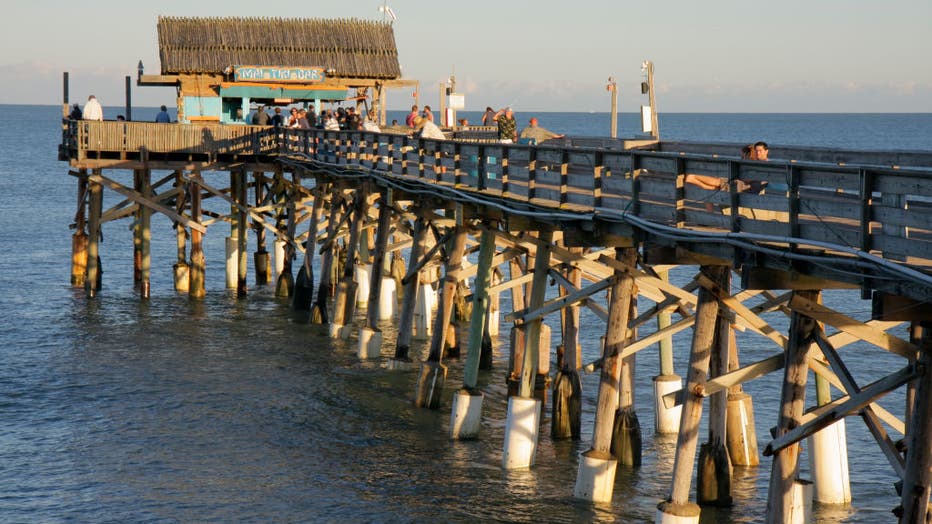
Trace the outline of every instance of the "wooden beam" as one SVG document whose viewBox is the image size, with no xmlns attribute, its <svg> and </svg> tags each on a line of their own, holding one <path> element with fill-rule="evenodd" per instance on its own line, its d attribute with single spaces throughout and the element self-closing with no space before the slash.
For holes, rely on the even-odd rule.
<svg viewBox="0 0 932 524">
<path fill-rule="evenodd" d="M 704 275 L 700 275 L 697 279 L 699 283 L 702 287 L 711 291 L 716 298 L 736 313 L 740 317 L 746 321 L 750 327 L 759 333 L 772 340 L 782 348 L 786 349 L 788 341 L 786 337 L 773 328 L 770 324 L 765 321 L 740 302 L 729 295 L 723 290 L 719 288 L 709 279 Z"/>
<path fill-rule="evenodd" d="M 592 295 L 602 291 L 614 284 L 614 278 L 610 278 L 588 287 L 573 292 L 562 297 L 551 300 L 545 303 L 537 310 L 529 312 L 526 308 L 520 311 L 512 312 L 504 317 L 504 321 L 510 321 L 521 320 L 524 322 L 530 322 L 565 307 L 577 304 Z"/>
<path fill-rule="evenodd" d="M 914 366 L 906 366 L 895 373 L 887 376 L 866 386 L 857 394 L 848 394 L 816 408 L 803 416 L 799 425 L 771 441 L 764 450 L 764 455 L 769 456 L 807 437 L 842 418 L 862 409 L 873 401 L 919 376 Z"/>
<path fill-rule="evenodd" d="M 179 214 L 172 209 L 164 206 L 153 200 L 145 197 L 115 181 L 98 174 L 87 175 L 89 180 L 107 187 L 131 199 L 137 203 L 153 210 L 164 214 L 173 220 L 201 233 L 206 233 L 206 227 Z"/>
<path fill-rule="evenodd" d="M 913 359 L 919 350 L 919 347 L 895 336 L 867 325 L 853 318 L 798 296 L 794 296 L 787 305 L 793 310 L 855 336 L 860 339 L 871 343 L 881 348 L 906 358 Z"/>
<path fill-rule="evenodd" d="M 824 289 L 857 289 L 861 286 L 851 283 L 843 282 L 810 276 L 802 273 L 762 267 L 748 267 L 743 270 L 743 287 L 747 289 L 764 289 L 768 290 L 777 289 L 801 290 Z"/>
<path fill-rule="evenodd" d="M 876 320 L 921 322 L 932 318 L 932 303 L 918 301 L 912 298 L 889 294 L 881 291 L 877 291 L 873 293 L 872 302 L 872 318 Z"/>
</svg>

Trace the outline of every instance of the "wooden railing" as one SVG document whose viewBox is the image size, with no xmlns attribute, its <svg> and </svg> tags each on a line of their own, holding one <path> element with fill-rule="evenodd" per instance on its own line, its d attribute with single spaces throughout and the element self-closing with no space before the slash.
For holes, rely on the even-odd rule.
<svg viewBox="0 0 932 524">
<path fill-rule="evenodd" d="M 115 121 L 97 122 L 64 120 L 63 157 L 78 162 L 108 154 L 160 153 L 166 156 L 200 154 L 212 159 L 224 155 L 286 155 L 339 165 L 356 164 L 397 176 L 486 195 L 526 202 L 542 208 L 579 212 L 603 211 L 626 214 L 670 226 L 789 237 L 881 254 L 886 258 L 922 266 L 932 262 L 932 167 L 900 169 L 867 166 L 781 161 L 754 161 L 722 156 L 651 151 L 560 147 L 418 139 L 398 134 L 340 131 L 278 129 L 265 126 L 159 124 Z M 690 174 L 712 176 L 728 182 L 726 190 L 706 190 L 687 182 Z M 768 188 L 760 194 L 738 191 L 738 182 L 768 182 Z"/>
<path fill-rule="evenodd" d="M 507 144 L 482 144 L 420 139 L 403 136 L 361 132 L 337 132 L 285 130 L 281 153 L 336 164 L 355 164 L 430 183 L 521 201 L 547 208 L 584 212 L 600 209 L 632 214 L 647 220 L 671 226 L 701 228 L 802 239 L 881 254 L 888 258 L 924 265 L 932 261 L 932 169 L 898 169 L 863 166 L 753 160 L 637 150 L 622 151 Z M 706 190 L 687 182 L 687 174 L 712 176 L 728 182 L 728 190 Z M 740 192 L 738 181 L 768 183 L 763 193 Z"/>
</svg>

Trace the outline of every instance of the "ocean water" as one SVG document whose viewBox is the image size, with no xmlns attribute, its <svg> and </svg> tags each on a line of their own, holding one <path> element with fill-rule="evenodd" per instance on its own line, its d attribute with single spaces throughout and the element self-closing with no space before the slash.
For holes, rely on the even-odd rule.
<svg viewBox="0 0 932 524">
<path fill-rule="evenodd" d="M 656 503 L 668 495 L 675 440 L 653 435 L 651 380 L 659 365 L 656 348 L 640 353 L 636 403 L 644 434 L 644 463 L 640 469 L 619 468 L 612 504 L 592 506 L 572 499 L 578 453 L 589 448 L 598 375 L 583 375 L 583 440 L 576 442 L 549 439 L 549 410 L 543 421 L 536 466 L 524 472 L 500 469 L 506 398 L 507 329 L 496 342 L 494 370 L 479 374 L 486 395 L 481 439 L 463 443 L 448 440 L 450 399 L 462 379 L 462 361 L 452 359 L 440 410 L 416 409 L 411 405 L 417 370 L 387 370 L 384 360 L 359 362 L 354 341 L 331 340 L 319 326 L 310 325 L 268 286 L 251 285 L 246 300 L 224 289 L 223 243 L 229 229 L 221 223 L 212 227 L 206 239 L 208 297 L 194 302 L 172 291 L 171 268 L 175 255 L 172 225 L 162 217 L 153 218 L 152 299 L 142 302 L 133 290 L 131 233 L 128 220 L 105 223 L 102 242 L 103 288 L 95 300 L 70 287 L 71 224 L 76 210 L 76 182 L 56 154 L 61 135 L 58 106 L 0 106 L 0 309 L 5 317 L 0 327 L 0 522 L 652 522 Z M 745 143 L 762 139 L 774 144 L 883 149 L 932 149 L 932 114 L 773 115 L 727 114 L 660 114 L 661 133 L 665 139 Z M 847 420 L 853 504 L 839 508 L 815 506 L 819 522 L 890 522 L 898 499 L 893 488 L 894 474 L 858 418 Z M 703 522 L 759 522 L 764 516 L 771 459 L 764 457 L 760 468 L 736 468 L 734 507 L 703 510 Z M 841 352 L 862 385 L 905 364 L 902 360 L 862 343 L 843 348 Z M 754 398 L 759 443 L 762 449 L 776 420 L 780 378 L 777 373 L 745 385 Z M 538 113 L 542 126 L 570 135 L 608 135 L 608 114 Z M 849 292 L 825 292 L 825 303 L 861 320 L 870 316 L 870 303 Z M 778 351 L 769 341 L 748 333 L 737 333 L 743 363 L 753 362 Z M 584 360 L 595 360 L 604 325 L 583 312 Z M 690 331 L 675 336 L 676 371 L 684 376 Z M 879 403 L 902 416 L 904 396 L 896 391 Z M 635 133 L 636 115 L 621 115 L 620 135 Z M 133 108 L 137 120 L 152 120 L 156 108 Z M 390 321 L 384 326 L 387 356 L 396 334 Z M 778 313 L 764 317 L 786 332 L 787 319 Z M 206 173 L 207 182 L 224 183 L 226 173 Z M 687 270 L 674 272 L 673 281 L 685 282 L 692 274 Z M 423 342 L 412 349 L 414 358 L 423 358 L 427 349 Z M 107 191 L 105 209 L 123 199 Z M 131 173 L 111 172 L 113 179 L 128 181 Z M 459 115 L 478 122 L 479 112 Z M 509 310 L 508 295 L 502 295 L 502 310 Z M 532 116 L 518 110 L 519 124 Z"/>
</svg>

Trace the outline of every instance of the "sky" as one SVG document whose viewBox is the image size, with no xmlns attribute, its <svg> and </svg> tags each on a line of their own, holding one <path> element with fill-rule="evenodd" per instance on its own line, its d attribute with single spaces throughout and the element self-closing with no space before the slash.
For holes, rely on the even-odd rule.
<svg viewBox="0 0 932 524">
<path fill-rule="evenodd" d="M 654 62 L 657 112 L 932 112 L 932 0 L 888 0 L 884 2 L 855 0 L 647 0 L 636 2 L 621 0 L 526 1 L 520 0 L 387 0 L 397 18 L 393 24 L 403 77 L 421 81 L 421 104 L 439 104 L 440 84 L 455 75 L 457 92 L 464 93 L 467 111 L 510 105 L 517 111 L 609 111 L 611 98 L 606 89 L 608 77 L 614 77 L 619 88 L 618 111 L 633 112 L 648 101 L 640 92 L 642 61 Z M 0 9 L 6 22 L 0 36 L 0 104 L 61 104 L 63 71 L 69 72 L 71 101 L 82 101 L 93 93 L 106 105 L 123 105 L 126 75 L 134 77 L 140 59 L 148 75 L 159 73 L 156 23 L 159 16 L 383 19 L 379 8 L 386 0 L 278 0 L 260 2 L 239 0 L 99 0 L 6 0 Z M 172 88 L 133 85 L 133 106 L 174 105 L 175 94 Z M 413 101 L 411 88 L 388 91 L 388 109 L 406 109 Z"/>
</svg>

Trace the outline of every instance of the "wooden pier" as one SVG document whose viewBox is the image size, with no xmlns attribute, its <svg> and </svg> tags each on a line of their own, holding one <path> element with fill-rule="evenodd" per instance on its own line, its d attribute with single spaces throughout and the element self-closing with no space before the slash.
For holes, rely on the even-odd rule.
<svg viewBox="0 0 932 524">
<path fill-rule="evenodd" d="M 779 149 L 782 160 L 742 160 L 715 145 L 562 140 L 552 145 L 530 146 L 475 140 L 423 140 L 400 134 L 213 124 L 160 124 L 63 120 L 61 155 L 79 184 L 72 280 L 92 297 L 100 291 L 99 234 L 102 223 L 134 217 L 137 279 L 142 298 L 150 296 L 150 214 L 163 213 L 176 224 L 175 288 L 195 298 L 205 295 L 203 235 L 228 222 L 228 285 L 248 300 L 247 232 L 255 234 L 255 286 L 270 278 L 267 238 L 278 244 L 276 292 L 329 326 L 332 337 L 359 337 L 359 355 L 406 367 L 411 336 L 430 337 L 430 353 L 421 368 L 414 405 L 439 409 L 442 388 L 456 388 L 451 437 L 478 439 L 483 397 L 475 379 L 478 367 L 489 364 L 488 341 L 503 320 L 511 326 L 509 407 L 502 467 L 533 467 L 542 401 L 552 404 L 552 438 L 579 438 L 581 396 L 598 398 L 591 447 L 580 457 L 575 497 L 595 502 L 611 501 L 615 468 L 640 464 L 640 431 L 633 403 L 633 372 L 648 373 L 681 386 L 668 349 L 662 369 L 635 368 L 636 354 L 692 327 L 693 335 L 685 386 L 659 390 L 656 411 L 681 408 L 673 481 L 668 493 L 658 493 L 658 522 L 697 522 L 700 506 L 691 501 L 693 468 L 699 467 L 698 504 L 730 505 L 731 467 L 759 462 L 753 416 L 731 417 L 733 409 L 774 410 L 780 422 L 760 449 L 772 459 L 768 517 L 771 522 L 803 522 L 807 487 L 798 477 L 800 443 L 852 416 L 861 417 L 898 479 L 900 522 L 925 522 L 932 479 L 932 437 L 929 433 L 932 277 L 932 161 L 925 154 L 852 152 L 797 148 Z M 842 348 L 859 340 L 902 358 L 902 365 L 867 384 L 846 367 Z M 607 324 L 601 359 L 583 363 L 578 332 L 578 308 L 587 307 Z M 753 405 L 741 385 L 770 373 L 784 374 L 780 405 Z M 821 290 L 848 290 L 854 300 L 872 300 L 872 318 L 857 319 L 821 304 Z M 732 330 L 748 330 L 774 342 L 773 356 L 753 363 L 741 358 Z M 446 367 L 459 339 L 466 340 L 463 385 L 445 385 Z M 687 174 L 720 177 L 729 189 L 710 191 L 685 183 Z M 695 279 L 679 288 L 664 277 L 674 266 L 695 266 Z M 908 404 L 892 412 L 876 403 L 883 395 L 905 387 Z M 599 391 L 580 391 L 579 376 L 585 365 L 601 372 Z M 379 324 L 385 317 L 398 319 L 398 340 L 382 340 Z M 738 192 L 738 181 L 768 181 L 762 194 Z M 709 441 L 701 445 L 698 427 L 709 397 Z M 789 333 L 780 333 L 765 318 L 775 314 L 790 317 Z M 125 198 L 111 209 L 102 208 L 102 191 L 116 191 Z M 497 296 L 511 292 L 513 311 L 499 311 Z M 806 401 L 808 376 L 815 377 L 820 397 Z M 437 315 L 430 316 L 431 283 L 439 289 Z M 401 293 L 400 312 L 381 309 L 391 298 Z M 909 339 L 890 333 L 907 325 Z M 637 329 L 659 319 L 658 329 Z M 473 290 L 462 284 L 474 277 Z"/>
</svg>

